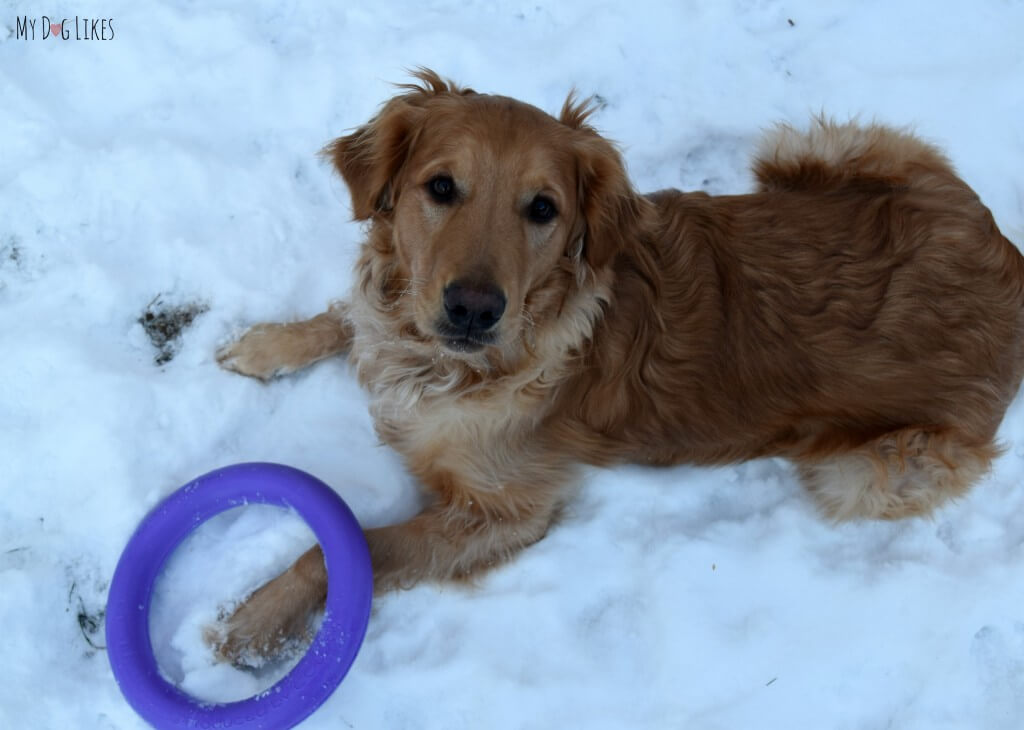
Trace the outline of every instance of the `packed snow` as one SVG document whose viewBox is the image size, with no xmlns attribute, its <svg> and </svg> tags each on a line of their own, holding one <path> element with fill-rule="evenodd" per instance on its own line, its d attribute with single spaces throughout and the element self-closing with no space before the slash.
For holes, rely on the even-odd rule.
<svg viewBox="0 0 1024 730">
<path fill-rule="evenodd" d="M 332 484 L 366 526 L 397 522 L 418 511 L 420 496 L 397 456 L 377 442 L 361 390 L 340 358 L 266 385 L 219 370 L 212 353 L 251 322 L 309 317 L 348 290 L 361 227 L 350 222 L 345 187 L 315 155 L 322 144 L 368 119 L 412 66 L 425 65 L 474 88 L 514 96 L 555 112 L 572 86 L 604 100 L 595 124 L 621 145 L 637 187 L 742 192 L 751 186 L 747 161 L 761 131 L 780 119 L 800 124 L 817 112 L 909 126 L 944 149 L 1017 245 L 1024 243 L 1024 7 L 1020 0 L 865 2 L 745 0 L 617 3 L 543 0 L 304 3 L 154 2 L 42 3 L 14 0 L 0 18 L 0 300 L 0 728 L 144 728 L 117 688 L 104 650 L 103 613 L 111 576 L 125 541 L 149 509 L 181 484 L 218 466 L 253 460 L 289 463 Z M 586 728 L 1016 730 L 1024 725 L 1024 399 L 1017 397 L 999 433 L 1007 451 L 969 496 L 925 520 L 833 526 L 819 518 L 785 461 L 764 460 L 723 468 L 589 470 L 563 522 L 544 540 L 469 588 L 427 585 L 377 599 L 363 649 L 342 685 L 302 728 Z M 288 668 L 287 661 L 251 673 L 215 663 L 201 638 L 203 627 L 309 546 L 312 537 L 295 514 L 252 506 L 210 522 L 177 553 L 158 587 L 151 634 L 164 674 L 197 696 L 224 701 L 258 692 Z M 108 19 L 107 39 L 75 39 L 85 17 Z M 43 38 L 43 15 L 69 30 L 69 38 Z M 17 37 L 21 17 L 34 20 L 35 39 Z"/>
</svg>

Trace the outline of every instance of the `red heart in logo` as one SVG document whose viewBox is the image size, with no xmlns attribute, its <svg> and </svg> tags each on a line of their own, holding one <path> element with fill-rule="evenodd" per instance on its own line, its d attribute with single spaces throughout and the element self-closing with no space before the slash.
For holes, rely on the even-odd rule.
<svg viewBox="0 0 1024 730">
<path fill-rule="evenodd" d="M 62 28 L 62 24 L 58 23 L 51 23 L 50 26 L 51 33 L 56 37 L 61 37 Z"/>
</svg>

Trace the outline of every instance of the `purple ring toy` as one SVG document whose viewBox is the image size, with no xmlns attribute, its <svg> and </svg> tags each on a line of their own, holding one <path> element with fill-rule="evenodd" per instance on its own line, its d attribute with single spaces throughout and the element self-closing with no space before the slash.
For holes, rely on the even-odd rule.
<svg viewBox="0 0 1024 730">
<path fill-rule="evenodd" d="M 372 572 L 368 548 L 360 526 L 341 498 L 323 482 L 300 470 L 272 463 L 243 463 L 215 470 L 190 482 L 166 498 L 146 516 L 128 542 L 116 568 L 110 587 L 106 617 L 107 650 L 114 676 L 128 702 L 143 719 L 159 729 L 210 728 L 289 729 L 310 715 L 337 687 L 355 659 L 367 629 L 372 597 Z M 307 653 L 284 678 L 267 690 L 245 700 L 231 703 L 205 703 L 183 692 L 160 676 L 150 640 L 148 623 L 153 586 L 168 557 L 192 530 L 219 512 L 253 502 L 294 508 L 312 529 L 323 548 L 329 583 L 324 620 Z"/>
</svg>

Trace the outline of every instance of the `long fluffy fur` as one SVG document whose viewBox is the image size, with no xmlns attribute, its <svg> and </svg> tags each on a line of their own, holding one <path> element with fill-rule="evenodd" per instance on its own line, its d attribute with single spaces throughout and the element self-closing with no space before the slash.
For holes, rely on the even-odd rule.
<svg viewBox="0 0 1024 730">
<path fill-rule="evenodd" d="M 423 71 L 371 121 L 324 150 L 350 187 L 355 218 L 371 221 L 350 301 L 308 322 L 259 326 L 220 354 L 222 365 L 264 379 L 345 349 L 370 396 L 378 431 L 402 456 L 434 501 L 409 523 L 367 530 L 378 591 L 407 586 L 421 580 L 469 578 L 542 537 L 571 493 L 577 463 L 718 463 L 771 455 L 790 457 L 825 515 L 833 519 L 902 517 L 926 512 L 976 482 L 998 451 L 993 435 L 1024 374 L 1024 260 L 942 154 L 913 135 L 878 125 L 837 124 L 820 117 L 804 132 L 784 124 L 765 137 L 753 164 L 758 190 L 748 195 L 714 197 L 668 190 L 642 197 L 631 188 L 619 152 L 586 122 L 594 107 L 569 96 L 558 120 L 515 100 L 481 95 Z M 248 651 L 269 652 L 322 600 L 326 577 L 316 548 L 290 570 L 255 593 L 228 622 L 221 655 L 236 659 Z M 499 340 L 478 354 L 451 352 L 431 329 L 444 285 L 468 272 L 497 281 L 514 307 L 502 318 Z M 509 206 L 542 178 L 564 208 L 557 223 L 544 227 L 523 223 Z M 469 191 L 458 206 L 439 207 L 421 191 L 435 159 Z"/>
</svg>

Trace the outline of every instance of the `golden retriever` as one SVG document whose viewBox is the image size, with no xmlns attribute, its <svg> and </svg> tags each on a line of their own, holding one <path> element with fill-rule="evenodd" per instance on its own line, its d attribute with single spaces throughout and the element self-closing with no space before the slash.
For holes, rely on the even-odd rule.
<svg viewBox="0 0 1024 730">
<path fill-rule="evenodd" d="M 264 380 L 347 350 L 357 376 L 369 392 L 377 430 L 434 499 L 421 513 L 403 524 L 366 530 L 378 592 L 424 580 L 464 579 L 502 561 L 543 537 L 572 491 L 577 465 L 721 463 L 771 455 L 790 458 L 823 514 L 834 520 L 916 516 L 961 493 L 986 472 L 998 449 L 992 438 L 1024 375 L 1024 258 L 996 227 L 992 215 L 939 151 L 902 130 L 814 120 L 806 133 L 783 124 L 765 138 L 753 164 L 758 187 L 753 194 L 716 197 L 670 190 L 640 196 L 632 187 L 617 149 L 586 122 L 593 106 L 570 95 L 557 118 L 512 98 L 474 93 L 425 70 L 369 122 L 323 151 L 349 186 L 355 220 L 370 221 L 350 299 L 306 322 L 258 325 L 217 354 L 223 367 Z M 299 632 L 327 594 L 322 553 L 314 547 L 287 571 L 254 593 L 227 621 L 217 651 L 235 661 L 272 651 Z"/>
</svg>

